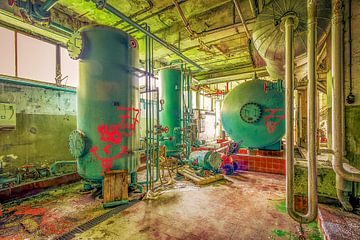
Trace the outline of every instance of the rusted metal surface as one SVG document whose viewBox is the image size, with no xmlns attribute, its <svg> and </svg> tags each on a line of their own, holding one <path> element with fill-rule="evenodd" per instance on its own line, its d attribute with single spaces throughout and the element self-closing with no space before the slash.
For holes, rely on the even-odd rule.
<svg viewBox="0 0 360 240">
<path fill-rule="evenodd" d="M 37 181 L 27 183 L 16 186 L 12 188 L 10 188 L 4 189 L 0 191 L 0 202 L 3 202 L 22 197 L 30 196 L 38 193 L 44 190 L 45 189 L 63 184 L 75 182 L 80 180 L 80 176 L 76 173 L 73 173 L 65 175 L 48 179 L 45 179 Z"/>
</svg>

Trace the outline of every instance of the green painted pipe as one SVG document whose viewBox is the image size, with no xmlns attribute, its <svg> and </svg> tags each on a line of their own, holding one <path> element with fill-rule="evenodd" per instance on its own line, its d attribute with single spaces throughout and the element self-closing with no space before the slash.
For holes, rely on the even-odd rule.
<svg viewBox="0 0 360 240">
<path fill-rule="evenodd" d="M 139 88 L 137 76 L 132 73 L 131 69 L 138 61 L 138 43 L 127 34 L 117 29 L 105 26 L 94 25 L 81 28 L 70 40 L 68 46 L 70 55 L 74 58 L 80 58 L 80 78 L 77 99 L 77 130 L 72 133 L 69 144 L 71 152 L 78 161 L 78 172 L 85 179 L 100 185 L 103 179 L 103 172 L 109 170 L 127 170 L 130 174 L 136 171 L 140 163 L 139 150 L 139 101 Z"/>
<path fill-rule="evenodd" d="M 58 161 L 54 163 L 50 166 L 50 170 L 51 174 L 55 175 L 58 172 L 58 168 L 63 166 L 66 165 L 76 165 L 77 163 L 77 161 Z"/>
<path fill-rule="evenodd" d="M 46 1 L 42 4 L 41 9 L 43 11 L 49 11 L 53 6 L 54 8 L 55 4 L 60 0 L 48 0 Z"/>
</svg>

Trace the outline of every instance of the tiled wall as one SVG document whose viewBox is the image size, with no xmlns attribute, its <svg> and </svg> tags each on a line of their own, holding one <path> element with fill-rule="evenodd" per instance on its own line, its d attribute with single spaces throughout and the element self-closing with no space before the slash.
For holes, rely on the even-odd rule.
<svg viewBox="0 0 360 240">
<path fill-rule="evenodd" d="M 247 155 L 241 154 L 237 154 L 232 156 L 233 160 L 235 160 L 238 162 L 238 166 L 240 170 L 252 171 L 268 173 L 281 174 L 285 174 L 286 172 L 286 163 L 284 158 L 278 157 L 265 156 Z"/>
</svg>

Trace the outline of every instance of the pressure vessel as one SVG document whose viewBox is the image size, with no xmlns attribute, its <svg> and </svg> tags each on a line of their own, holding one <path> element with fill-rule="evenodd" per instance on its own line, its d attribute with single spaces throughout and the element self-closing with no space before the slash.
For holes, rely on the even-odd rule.
<svg viewBox="0 0 360 240">
<path fill-rule="evenodd" d="M 225 97 L 221 111 L 221 119 L 223 127 L 231 139 L 239 143 L 241 147 L 257 149 L 280 150 L 280 141 L 285 132 L 284 89 L 282 85 L 282 81 L 273 82 L 257 79 L 255 79 L 241 84 L 237 86 L 231 91 Z"/>
<path fill-rule="evenodd" d="M 160 97 L 162 104 L 162 111 L 160 111 L 160 123 L 163 128 L 166 128 L 166 131 L 163 135 L 165 139 L 161 141 L 161 145 L 165 145 L 166 147 L 167 156 L 174 156 L 178 155 L 182 150 L 182 142 L 181 115 L 182 111 L 181 104 L 182 88 L 182 84 L 181 71 L 176 69 L 164 69 L 159 72 L 160 88 Z"/>
<path fill-rule="evenodd" d="M 126 33 L 111 27 L 95 25 L 82 28 L 71 37 L 68 44 L 69 55 L 74 59 L 79 59 L 79 86 L 77 90 L 77 130 L 73 131 L 69 138 L 70 151 L 77 160 L 78 172 L 83 178 L 91 182 L 102 183 L 104 172 L 110 170 L 126 170 L 130 173 L 135 172 L 139 165 L 139 121 L 140 117 L 139 102 L 139 88 L 138 77 L 133 73 L 138 61 L 138 43 Z"/>
</svg>

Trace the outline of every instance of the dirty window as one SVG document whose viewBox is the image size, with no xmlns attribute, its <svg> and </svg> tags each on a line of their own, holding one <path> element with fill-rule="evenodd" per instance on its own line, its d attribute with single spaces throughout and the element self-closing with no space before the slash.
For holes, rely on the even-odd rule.
<svg viewBox="0 0 360 240">
<path fill-rule="evenodd" d="M 63 79 L 62 84 L 69 86 L 76 87 L 78 87 L 79 83 L 79 62 L 80 61 L 71 59 L 69 56 L 67 49 L 63 48 L 61 48 L 61 72 L 62 76 L 61 78 Z"/>
<path fill-rule="evenodd" d="M 2 27 L 0 27 L 0 74 L 8 75 L 11 76 L 15 76 L 15 32 Z"/>
<path fill-rule="evenodd" d="M 56 54 L 55 45 L 45 42 L 19 33 L 17 34 L 18 54 L 18 77 L 51 83 L 55 83 L 55 74 Z"/>
</svg>

